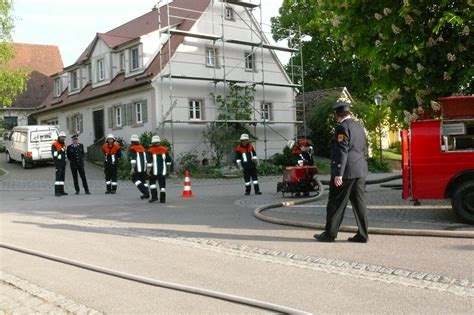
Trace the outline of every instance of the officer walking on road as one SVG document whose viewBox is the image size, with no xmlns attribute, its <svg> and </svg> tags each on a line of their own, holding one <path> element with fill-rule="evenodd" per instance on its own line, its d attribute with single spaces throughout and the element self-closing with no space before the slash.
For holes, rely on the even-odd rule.
<svg viewBox="0 0 474 315">
<path fill-rule="evenodd" d="M 235 160 L 238 167 L 243 169 L 245 185 L 245 195 L 250 195 L 251 189 L 251 184 L 253 183 L 256 196 L 261 194 L 259 187 L 257 175 L 257 171 L 256 166 L 258 162 L 258 158 L 254 149 L 253 145 L 249 143 L 249 134 L 242 134 L 240 138 L 240 142 L 237 146 L 235 150 L 236 154 L 236 158 Z"/>
<path fill-rule="evenodd" d="M 118 167 L 121 157 L 121 148 L 119 144 L 115 142 L 114 134 L 108 134 L 106 139 L 106 143 L 102 146 L 102 150 L 105 158 L 104 163 L 104 169 L 106 185 L 106 190 L 105 194 L 115 194 L 117 190 L 117 177 Z"/>
<path fill-rule="evenodd" d="M 65 140 L 66 136 L 65 132 L 60 132 L 57 141 L 53 142 L 51 149 L 54 164 L 55 168 L 55 196 L 68 195 L 64 190 L 65 173 L 66 161 L 66 149 Z"/>
<path fill-rule="evenodd" d="M 160 203 L 166 203 L 166 183 L 167 167 L 171 165 L 171 158 L 168 152 L 168 148 L 162 145 L 161 144 L 161 140 L 159 136 L 156 135 L 152 137 L 151 146 L 148 150 L 149 157 L 148 161 L 149 175 L 149 180 L 151 196 L 150 203 L 154 202 L 158 200 L 157 187 L 156 185 L 157 181 L 160 189 Z"/>
<path fill-rule="evenodd" d="M 78 180 L 78 173 L 79 173 L 85 193 L 86 194 L 90 194 L 85 174 L 84 167 L 84 148 L 83 144 L 79 143 L 78 134 L 74 134 L 71 138 L 72 138 L 73 143 L 67 146 L 67 157 L 70 162 L 71 173 L 72 173 L 76 195 L 80 192 Z"/>
<path fill-rule="evenodd" d="M 327 206 L 327 214 L 325 230 L 322 234 L 315 234 L 314 237 L 318 240 L 324 242 L 334 242 L 343 219 L 345 210 L 348 202 L 350 200 L 358 227 L 358 231 L 356 235 L 348 239 L 347 241 L 365 243 L 368 241 L 368 234 L 367 211 L 364 193 L 365 181 L 368 172 L 367 161 L 367 152 L 366 135 L 362 126 L 351 118 L 350 105 L 346 103 L 338 102 L 333 107 L 338 123 L 331 146 L 331 173 L 330 188 Z"/>
<path fill-rule="evenodd" d="M 139 143 L 139 137 L 136 135 L 131 135 L 131 144 L 128 153 L 128 157 L 130 161 L 131 165 L 131 169 L 130 173 L 132 181 L 137 187 L 142 194 L 141 199 L 149 199 L 149 193 L 148 188 L 146 182 L 146 177 L 147 161 L 145 148 Z"/>
</svg>

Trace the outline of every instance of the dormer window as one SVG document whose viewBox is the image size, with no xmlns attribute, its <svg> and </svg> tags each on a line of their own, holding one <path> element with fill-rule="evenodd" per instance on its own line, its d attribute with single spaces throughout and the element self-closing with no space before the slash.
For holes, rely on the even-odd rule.
<svg viewBox="0 0 474 315">
<path fill-rule="evenodd" d="M 79 89 L 78 72 L 78 70 L 75 70 L 71 72 L 71 90 L 75 90 Z"/>
<path fill-rule="evenodd" d="M 225 19 L 228 20 L 232 20 L 233 22 L 234 18 L 234 12 L 232 8 L 228 7 L 226 7 L 225 10 Z"/>
<path fill-rule="evenodd" d="M 54 82 L 55 86 L 55 97 L 59 97 L 62 93 L 62 85 L 61 78 L 56 78 Z"/>
<path fill-rule="evenodd" d="M 120 61 L 119 59 L 120 66 L 119 71 L 124 71 L 125 69 L 125 55 L 122 51 L 122 53 L 120 53 L 119 57 Z"/>
<path fill-rule="evenodd" d="M 97 60 L 97 73 L 98 81 L 101 81 L 105 79 L 105 69 L 104 58 Z"/>
<path fill-rule="evenodd" d="M 139 58 L 139 48 L 137 47 L 130 49 L 130 71 L 134 71 L 139 69 L 140 65 Z"/>
</svg>

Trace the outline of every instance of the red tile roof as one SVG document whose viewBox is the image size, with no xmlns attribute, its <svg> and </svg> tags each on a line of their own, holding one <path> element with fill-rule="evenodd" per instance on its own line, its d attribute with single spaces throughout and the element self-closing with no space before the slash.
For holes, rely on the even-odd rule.
<svg viewBox="0 0 474 315">
<path fill-rule="evenodd" d="M 37 71 L 45 75 L 50 76 L 62 70 L 64 66 L 62 60 L 58 46 L 48 45 L 31 44 L 21 43 L 12 43 L 15 52 L 15 56 L 8 64 L 8 66 L 14 69 L 26 69 L 30 71 Z"/>
<path fill-rule="evenodd" d="M 31 44 L 21 43 L 12 43 L 15 53 L 15 57 L 7 63 L 7 67 L 14 69 L 23 69 L 30 73 L 30 78 L 26 83 L 26 87 L 25 91 L 14 99 L 10 108 L 34 109 L 45 100 L 52 88 L 53 84 L 50 76 L 63 70 L 63 63 L 58 46 L 48 45 Z"/>
<path fill-rule="evenodd" d="M 124 90 L 146 85 L 151 83 L 151 79 L 161 72 L 161 67 L 158 53 L 148 67 L 144 72 L 132 77 L 125 78 L 123 73 L 118 75 L 107 85 L 95 88 L 88 84 L 79 93 L 68 96 L 67 89 L 59 98 L 53 98 L 53 90 L 48 96 L 35 113 L 38 113 L 73 104 L 78 103 Z M 87 60 L 98 38 L 101 38 L 110 47 L 117 47 L 117 46 L 159 29 L 158 20 L 158 13 L 159 11 L 162 28 L 167 26 L 168 20 L 166 6 L 163 6 L 159 9 L 155 9 L 104 34 L 97 34 L 96 38 L 89 45 L 76 62 L 77 65 Z M 174 25 L 182 21 L 176 28 L 180 30 L 189 31 L 198 19 L 210 4 L 211 0 L 175 0 L 169 6 L 170 15 L 188 18 L 184 20 L 170 16 L 170 24 Z M 169 59 L 169 45 L 171 45 L 171 56 L 173 56 L 177 48 L 185 39 L 181 36 L 174 36 L 161 48 L 162 63 L 164 67 Z"/>
</svg>

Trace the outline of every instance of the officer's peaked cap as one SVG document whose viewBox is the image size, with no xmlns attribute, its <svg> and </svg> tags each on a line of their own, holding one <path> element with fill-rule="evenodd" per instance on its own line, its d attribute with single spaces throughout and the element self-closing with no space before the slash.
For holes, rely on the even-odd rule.
<svg viewBox="0 0 474 315">
<path fill-rule="evenodd" d="M 133 142 L 138 142 L 140 141 L 138 135 L 131 135 L 130 141 Z"/>
<path fill-rule="evenodd" d="M 70 137 L 73 139 L 77 138 L 80 136 L 78 134 L 74 134 Z"/>
<path fill-rule="evenodd" d="M 240 140 L 249 140 L 249 135 L 247 134 L 243 134 L 240 136 Z"/>
<path fill-rule="evenodd" d="M 154 135 L 156 136 L 153 136 L 151 142 L 154 143 L 160 143 L 161 141 L 160 137 L 158 135 Z"/>
<path fill-rule="evenodd" d="M 333 108 L 336 112 L 336 114 L 340 114 L 344 112 L 350 111 L 351 107 L 351 105 L 350 104 L 345 102 L 339 102 L 341 101 L 337 102 L 336 103 L 333 107 Z"/>
</svg>

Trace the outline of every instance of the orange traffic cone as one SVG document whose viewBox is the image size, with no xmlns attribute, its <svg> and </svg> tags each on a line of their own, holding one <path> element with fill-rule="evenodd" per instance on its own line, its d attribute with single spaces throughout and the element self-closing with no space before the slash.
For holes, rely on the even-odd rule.
<svg viewBox="0 0 474 315">
<path fill-rule="evenodd" d="M 188 169 L 186 169 L 185 172 L 185 177 L 184 188 L 181 196 L 185 198 L 188 198 L 193 197 L 192 191 L 191 188 L 190 174 Z"/>
</svg>

